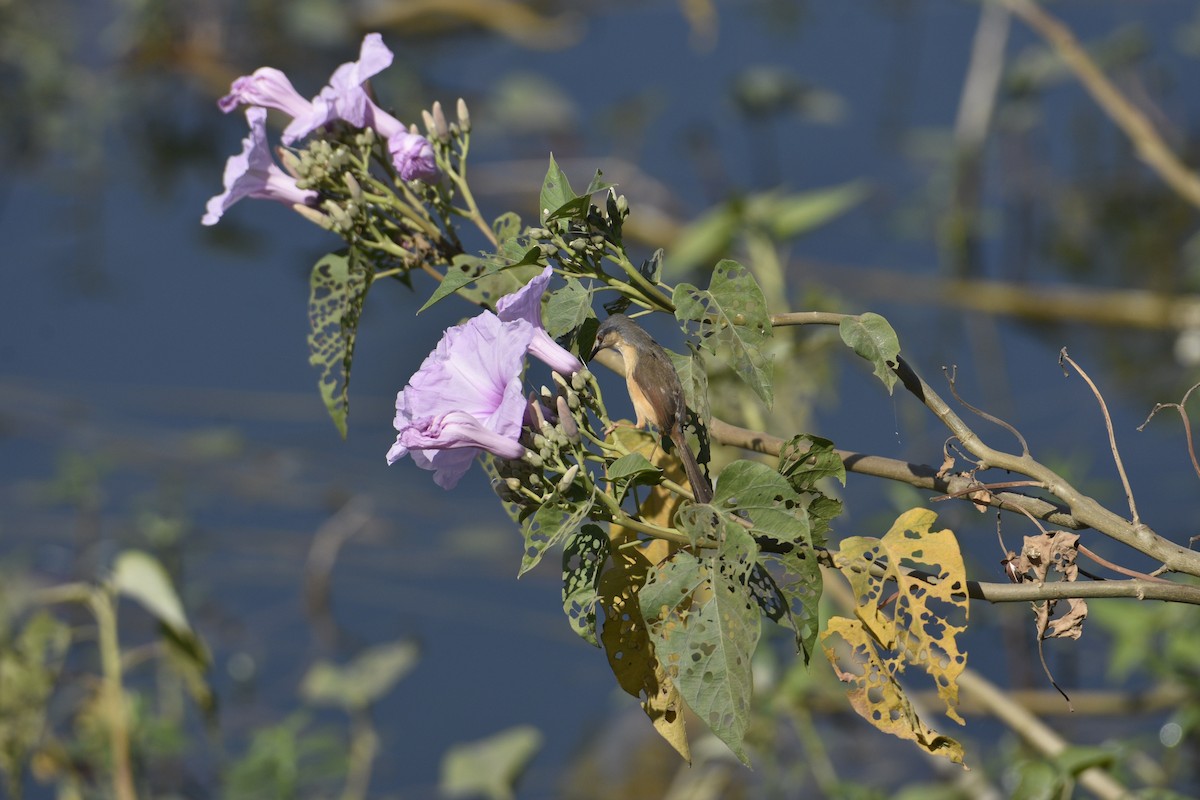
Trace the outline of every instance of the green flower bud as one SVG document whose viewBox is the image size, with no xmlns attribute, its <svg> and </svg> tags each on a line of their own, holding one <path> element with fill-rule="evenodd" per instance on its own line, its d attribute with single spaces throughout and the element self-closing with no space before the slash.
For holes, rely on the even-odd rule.
<svg viewBox="0 0 1200 800">
<path fill-rule="evenodd" d="M 361 186 L 356 178 L 349 171 L 343 174 L 343 179 L 350 194 L 351 200 L 355 203 L 361 203 L 363 196 Z"/>
<path fill-rule="evenodd" d="M 327 230 L 333 230 L 333 222 L 328 216 L 313 208 L 300 204 L 294 204 L 293 209 L 299 214 L 315 224 Z"/>
</svg>

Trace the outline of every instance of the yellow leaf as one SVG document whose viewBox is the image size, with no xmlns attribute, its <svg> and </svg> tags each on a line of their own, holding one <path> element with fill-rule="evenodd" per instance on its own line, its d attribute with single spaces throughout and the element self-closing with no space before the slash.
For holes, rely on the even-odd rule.
<svg viewBox="0 0 1200 800">
<path fill-rule="evenodd" d="M 868 632 L 863 622 L 842 617 L 831 617 L 821 637 L 822 647 L 840 679 L 849 684 L 848 697 L 855 711 L 877 728 L 900 738 L 912 740 L 931 753 L 949 758 L 956 763 L 962 764 L 964 754 L 961 744 L 949 737 L 939 734 L 921 722 L 895 677 L 895 660 L 881 657 L 875 638 Z M 839 660 L 848 662 L 848 670 L 839 666 Z M 838 647 L 838 636 L 844 643 L 844 647 Z"/>
<path fill-rule="evenodd" d="M 961 724 L 963 720 L 954 708 L 958 699 L 957 679 L 966 665 L 966 654 L 959 650 L 956 636 L 965 631 L 968 612 L 965 568 L 955 536 L 949 529 L 931 530 L 937 514 L 918 507 L 901 515 L 882 539 L 854 536 L 843 541 L 835 562 L 850 583 L 856 599 L 855 613 L 868 633 L 886 650 L 893 651 L 884 661 L 891 673 L 903 672 L 906 663 L 919 667 L 934 679 L 948 716 Z M 906 574 L 901 567 L 910 567 L 928 575 L 929 581 Z M 883 604 L 885 591 L 895 591 L 894 603 Z"/>
<path fill-rule="evenodd" d="M 685 706 L 678 691 L 656 659 L 640 608 L 637 593 L 645 582 L 651 562 L 641 548 L 620 549 L 618 540 L 614 539 L 612 566 L 601 576 L 598 591 L 605 618 L 600 637 L 614 674 L 621 688 L 638 699 L 657 732 L 687 761 L 691 761 L 683 714 Z M 666 542 L 656 541 L 651 546 L 656 548 Z"/>
</svg>

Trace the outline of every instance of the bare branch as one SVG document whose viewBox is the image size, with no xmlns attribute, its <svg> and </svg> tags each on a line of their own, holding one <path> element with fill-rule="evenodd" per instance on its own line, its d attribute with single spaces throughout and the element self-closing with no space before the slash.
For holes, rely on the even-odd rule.
<svg viewBox="0 0 1200 800">
<path fill-rule="evenodd" d="M 1131 486 L 1121 460 L 1115 439 L 1115 433 L 1110 415 L 1103 397 L 1098 388 L 1085 371 L 1075 362 L 1070 358 L 1065 347 L 1060 350 L 1060 365 L 1064 361 L 1072 366 L 1090 387 L 1097 400 L 1103 415 L 1113 458 L 1125 491 L 1134 527 L 1141 525 Z"/>
</svg>

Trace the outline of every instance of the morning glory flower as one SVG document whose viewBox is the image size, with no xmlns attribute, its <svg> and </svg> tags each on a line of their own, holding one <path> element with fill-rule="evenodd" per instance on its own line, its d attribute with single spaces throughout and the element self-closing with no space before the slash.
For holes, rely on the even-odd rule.
<svg viewBox="0 0 1200 800">
<path fill-rule="evenodd" d="M 276 68 L 262 67 L 250 75 L 237 78 L 232 84 L 229 93 L 218 100 L 218 106 L 224 113 L 230 113 L 241 104 L 279 109 L 296 119 L 306 117 L 312 114 L 312 103 L 297 92 L 285 74 Z M 284 139 L 285 144 L 291 144 L 291 140 Z"/>
<path fill-rule="evenodd" d="M 274 200 L 289 205 L 310 205 L 318 196 L 317 192 L 299 188 L 295 180 L 275 164 L 267 141 L 266 126 L 266 109 L 252 106 L 245 113 L 251 130 L 244 140 L 242 152 L 228 158 L 224 173 L 224 192 L 211 198 L 208 202 L 202 221 L 204 225 L 215 225 L 226 210 L 239 200 L 248 197 Z"/>
<path fill-rule="evenodd" d="M 417 180 L 429 183 L 436 181 L 440 174 L 431 144 L 425 137 L 402 130 L 388 138 L 388 146 L 395 169 L 404 181 Z"/>
<path fill-rule="evenodd" d="M 533 337 L 533 327 L 523 320 L 504 322 L 488 311 L 466 322 L 447 330 L 437 346 L 397 396 L 394 425 L 399 435 L 387 455 L 389 465 L 410 454 L 417 466 L 434 472 L 434 482 L 446 489 L 454 488 L 479 453 L 486 451 L 505 459 L 522 458 L 526 450 L 518 443 L 526 406 L 521 379 L 525 354 Z"/>
<path fill-rule="evenodd" d="M 528 351 L 551 367 L 556 372 L 569 376 L 581 370 L 584 366 L 577 357 L 553 340 L 546 331 L 542 323 L 541 312 L 542 297 L 552 276 L 552 268 L 547 266 L 544 271 L 519 290 L 504 297 L 497 301 L 497 315 L 502 321 L 523 320 L 529 323 L 535 331 Z"/>
<path fill-rule="evenodd" d="M 394 57 L 378 33 L 369 33 L 363 39 L 358 60 L 340 65 L 334 72 L 328 83 L 311 102 L 302 97 L 294 88 L 285 74 L 274 68 L 264 67 L 249 76 L 241 76 L 233 82 L 230 93 L 218 100 L 218 106 L 227 113 L 242 103 L 279 109 L 293 117 L 280 138 L 283 144 L 290 146 L 316 130 L 336 120 L 342 120 L 357 128 L 373 128 L 386 143 L 395 168 L 403 180 L 435 181 L 439 175 L 431 144 L 423 137 L 412 133 L 397 119 L 376 105 L 362 86 L 366 81 L 391 65 Z"/>
</svg>

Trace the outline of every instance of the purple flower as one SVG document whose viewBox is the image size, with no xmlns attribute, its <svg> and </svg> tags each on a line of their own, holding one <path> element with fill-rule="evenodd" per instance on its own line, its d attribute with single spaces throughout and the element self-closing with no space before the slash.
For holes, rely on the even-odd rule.
<svg viewBox="0 0 1200 800">
<path fill-rule="evenodd" d="M 214 225 L 228 208 L 241 199 L 248 197 L 274 200 L 289 205 L 310 205 L 318 196 L 315 191 L 300 189 L 295 179 L 288 175 L 274 163 L 267 141 L 266 128 L 266 109 L 252 106 L 245 113 L 251 130 L 244 140 L 242 152 L 228 159 L 224 173 L 224 192 L 209 199 L 202 221 L 203 225 Z"/>
<path fill-rule="evenodd" d="M 280 138 L 283 144 L 290 146 L 319 128 L 336 120 L 343 120 L 358 128 L 372 128 L 386 141 L 396 169 L 403 180 L 435 181 L 439 175 L 431 146 L 425 138 L 409 132 L 401 122 L 377 106 L 362 86 L 367 80 L 391 65 L 394 57 L 378 33 L 369 33 L 361 43 L 359 61 L 343 63 L 335 70 L 328 83 L 312 101 L 304 99 L 293 87 L 286 75 L 277 69 L 264 66 L 249 76 L 242 76 L 235 80 L 229 93 L 218 101 L 219 108 L 228 113 L 241 104 L 277 108 L 293 117 Z"/>
<path fill-rule="evenodd" d="M 497 315 L 503 321 L 524 320 L 534 327 L 534 332 L 529 351 L 560 374 L 571 375 L 581 370 L 583 365 L 577 357 L 552 339 L 543 326 L 541 316 L 541 299 L 552 276 L 552 268 L 547 266 L 544 271 L 519 290 L 497 301 Z"/>
<path fill-rule="evenodd" d="M 389 465 L 408 454 L 419 467 L 433 471 L 435 483 L 446 489 L 453 488 L 482 450 L 506 459 L 520 458 L 526 450 L 518 443 L 526 404 L 522 390 L 521 375 L 525 355 L 533 335 L 533 327 L 523 321 L 504 322 L 487 311 L 465 323 L 448 329 L 439 343 L 397 397 L 394 425 L 399 435 L 386 457 Z"/>
<path fill-rule="evenodd" d="M 297 92 L 285 74 L 276 68 L 262 67 L 249 76 L 241 76 L 233 82 L 229 93 L 218 101 L 218 106 L 224 113 L 229 113 L 242 104 L 275 108 L 285 112 L 294 118 L 306 117 L 312 113 L 312 104 Z"/>
<path fill-rule="evenodd" d="M 388 147 L 395 168 L 403 181 L 418 180 L 428 183 L 436 181 L 440 174 L 431 143 L 424 137 L 402 129 L 388 139 Z"/>
</svg>

